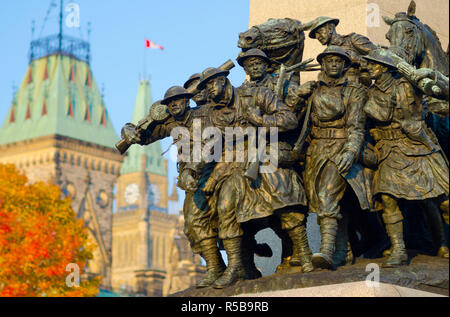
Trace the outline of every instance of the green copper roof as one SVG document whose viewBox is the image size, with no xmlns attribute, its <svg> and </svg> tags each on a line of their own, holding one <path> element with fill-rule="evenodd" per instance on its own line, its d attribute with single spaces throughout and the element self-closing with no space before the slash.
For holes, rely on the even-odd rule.
<svg viewBox="0 0 450 317">
<path fill-rule="evenodd" d="M 133 145 L 128 149 L 127 154 L 121 166 L 120 174 L 124 174 L 141 171 L 141 159 L 144 154 L 146 158 L 146 172 L 160 175 L 167 176 L 167 171 L 165 170 L 164 159 L 162 156 L 161 146 L 159 140 L 149 145 L 143 146 L 137 145 Z M 152 103 L 152 100 L 149 81 L 141 80 L 139 86 L 135 105 L 131 122 L 135 124 L 149 113 L 149 109 Z"/>
<path fill-rule="evenodd" d="M 0 130 L 0 144 L 5 144 L 27 139 L 56 134 L 113 148 L 119 138 L 113 127 L 102 98 L 101 94 L 95 81 L 88 63 L 81 61 L 69 56 L 55 55 L 50 55 L 45 57 L 33 60 L 28 67 L 26 75 L 15 95 L 13 102 Z"/>
</svg>

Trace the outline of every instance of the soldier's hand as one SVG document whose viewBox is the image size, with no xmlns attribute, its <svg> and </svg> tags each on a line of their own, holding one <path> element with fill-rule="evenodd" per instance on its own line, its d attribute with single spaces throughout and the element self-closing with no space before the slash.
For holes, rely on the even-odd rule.
<svg viewBox="0 0 450 317">
<path fill-rule="evenodd" d="M 296 92 L 298 96 L 304 97 L 310 95 L 317 86 L 317 82 L 313 81 L 309 81 L 304 84 L 298 87 Z"/>
<path fill-rule="evenodd" d="M 216 180 L 211 177 L 207 180 L 207 181 L 203 189 L 201 190 L 207 195 L 209 195 L 213 193 L 216 185 L 217 184 Z"/>
<path fill-rule="evenodd" d="M 127 143 L 132 144 L 140 144 L 141 142 L 140 136 L 138 132 L 136 131 L 136 127 L 134 124 L 130 123 L 126 123 L 122 129 L 121 132 L 121 136 Z"/>
<path fill-rule="evenodd" d="M 350 151 L 346 151 L 346 152 L 339 154 L 338 155 L 335 162 L 340 173 L 344 173 L 348 172 L 348 171 L 354 162 L 355 156 L 355 154 L 354 153 Z"/>
<path fill-rule="evenodd" d="M 184 170 L 180 178 L 181 186 L 187 191 L 192 192 L 196 191 L 197 187 L 196 182 L 194 178 L 189 171 L 190 170 Z"/>
<path fill-rule="evenodd" d="M 411 79 L 415 82 L 417 83 L 421 80 L 425 78 L 435 79 L 435 72 L 433 69 L 423 68 L 418 68 L 420 69 L 415 69 L 412 73 Z"/>
<path fill-rule="evenodd" d="M 249 107 L 247 110 L 247 117 L 248 121 L 258 126 L 262 126 L 263 122 L 263 118 L 261 114 L 260 109 L 255 107 Z"/>
</svg>

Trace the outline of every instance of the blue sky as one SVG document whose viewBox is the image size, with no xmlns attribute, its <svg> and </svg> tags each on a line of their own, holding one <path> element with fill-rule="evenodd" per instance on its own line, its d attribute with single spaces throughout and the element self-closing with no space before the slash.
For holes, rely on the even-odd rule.
<svg viewBox="0 0 450 317">
<path fill-rule="evenodd" d="M 146 49 L 146 73 L 150 75 L 153 100 L 161 99 L 166 89 L 174 85 L 182 85 L 190 75 L 211 66 L 218 66 L 230 58 L 234 60 L 239 52 L 237 47 L 238 33 L 247 30 L 249 18 L 249 0 L 130 0 L 126 1 L 110 0 L 65 0 L 64 5 L 75 1 L 80 7 L 80 29 L 64 27 L 64 33 L 87 39 L 87 24 L 91 21 L 91 66 L 95 78 L 100 87 L 104 84 L 105 92 L 104 100 L 115 128 L 118 133 L 123 125 L 131 119 L 139 79 L 144 70 L 145 37 L 165 47 L 163 51 Z M 0 1 L 0 41 L 2 45 L 0 52 L 0 125 L 3 121 L 12 101 L 12 89 L 13 81 L 17 87 L 24 77 L 28 62 L 28 52 L 31 39 L 31 22 L 35 19 L 35 32 L 34 39 L 38 37 L 57 33 L 58 29 L 59 0 L 54 0 L 58 7 L 53 8 L 43 29 L 43 22 L 52 0 L 17 0 L 15 1 Z M 244 79 L 245 75 L 241 67 L 235 62 L 236 66 L 232 71 L 229 77 L 234 85 L 240 85 Z M 170 183 L 176 175 L 173 162 L 169 173 Z M 164 150 L 170 142 L 166 141 L 162 144 Z"/>
</svg>

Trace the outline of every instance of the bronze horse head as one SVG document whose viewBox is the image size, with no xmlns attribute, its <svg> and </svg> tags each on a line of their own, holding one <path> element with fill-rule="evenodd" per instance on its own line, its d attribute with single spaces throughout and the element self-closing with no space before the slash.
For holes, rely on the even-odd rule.
<svg viewBox="0 0 450 317">
<path fill-rule="evenodd" d="M 448 76 L 449 72 L 449 64 L 448 57 L 442 48 L 441 42 L 434 31 L 427 25 L 423 24 L 415 15 L 416 4 L 412 0 L 409 6 L 407 12 L 400 12 L 396 13 L 394 18 L 383 16 L 383 20 L 391 27 L 385 37 L 389 40 L 391 47 L 389 48 L 401 55 L 407 62 L 419 68 L 425 67 L 435 69 Z"/>
<path fill-rule="evenodd" d="M 257 48 L 262 50 L 270 58 L 273 63 L 273 68 L 278 69 L 280 64 L 284 64 L 290 66 L 301 62 L 303 54 L 305 36 L 302 24 L 300 21 L 288 18 L 282 19 L 270 19 L 262 24 L 254 26 L 239 35 L 238 47 L 245 51 L 252 48 Z"/>
</svg>

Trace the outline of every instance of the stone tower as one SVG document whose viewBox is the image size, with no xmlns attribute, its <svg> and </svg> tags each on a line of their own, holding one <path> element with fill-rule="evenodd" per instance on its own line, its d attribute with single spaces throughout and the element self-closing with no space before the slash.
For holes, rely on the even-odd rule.
<svg viewBox="0 0 450 317">
<path fill-rule="evenodd" d="M 89 43 L 70 37 L 59 34 L 31 41 L 29 66 L 22 82 L 15 95 L 9 111 L 0 129 L 0 163 L 13 163 L 25 173 L 31 181 L 50 181 L 60 186 L 65 194 L 72 197 L 72 206 L 78 217 L 84 219 L 92 239 L 96 242 L 97 246 L 94 257 L 88 264 L 88 274 L 103 276 L 102 288 L 109 288 L 111 281 L 112 215 L 113 188 L 118 175 L 122 157 L 114 148 L 114 144 L 119 140 L 111 122 L 101 94 L 95 81 L 89 62 Z"/>
</svg>

